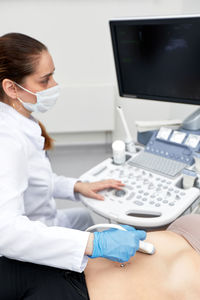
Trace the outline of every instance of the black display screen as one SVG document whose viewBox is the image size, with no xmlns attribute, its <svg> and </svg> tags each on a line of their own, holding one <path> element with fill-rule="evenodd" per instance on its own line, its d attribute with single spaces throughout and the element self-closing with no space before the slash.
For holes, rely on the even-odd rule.
<svg viewBox="0 0 200 300">
<path fill-rule="evenodd" d="M 200 17 L 183 17 L 179 18 L 148 19 L 138 20 L 116 20 L 110 21 L 110 26 L 116 69 L 120 96 L 125 97 L 134 97 L 172 102 L 195 104 L 200 104 Z"/>
</svg>

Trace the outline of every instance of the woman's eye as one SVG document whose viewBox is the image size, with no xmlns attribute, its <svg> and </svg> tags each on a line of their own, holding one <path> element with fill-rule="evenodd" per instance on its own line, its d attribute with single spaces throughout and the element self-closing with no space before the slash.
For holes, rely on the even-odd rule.
<svg viewBox="0 0 200 300">
<path fill-rule="evenodd" d="M 40 82 L 43 84 L 47 84 L 49 80 L 49 78 L 46 79 Z"/>
</svg>

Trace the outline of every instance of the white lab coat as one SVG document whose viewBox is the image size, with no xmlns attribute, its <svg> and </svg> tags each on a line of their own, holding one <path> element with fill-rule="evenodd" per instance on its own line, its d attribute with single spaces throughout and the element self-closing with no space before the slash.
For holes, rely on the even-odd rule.
<svg viewBox="0 0 200 300">
<path fill-rule="evenodd" d="M 13 259 L 51 266 L 64 269 L 68 269 L 79 272 L 83 271 L 87 263 L 87 258 L 84 254 L 89 235 L 89 233 L 71 229 L 56 226 L 56 206 L 54 197 L 76 200 L 74 193 L 74 185 L 77 179 L 59 176 L 52 172 L 50 163 L 43 149 L 44 143 L 44 139 L 41 135 L 41 129 L 36 120 L 31 115 L 31 119 L 26 118 L 7 104 L 0 102 L 0 255 Z"/>
</svg>

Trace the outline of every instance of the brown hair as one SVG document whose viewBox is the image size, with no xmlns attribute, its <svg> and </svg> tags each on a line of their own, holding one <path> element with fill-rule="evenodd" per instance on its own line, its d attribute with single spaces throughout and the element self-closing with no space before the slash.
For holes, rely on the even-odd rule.
<svg viewBox="0 0 200 300">
<path fill-rule="evenodd" d="M 2 85 L 2 81 L 7 78 L 19 84 L 23 84 L 25 77 L 34 73 L 38 61 L 40 57 L 41 51 L 48 51 L 47 47 L 42 43 L 35 39 L 26 35 L 19 33 L 9 33 L 0 37 L 0 98 L 3 103 L 5 95 Z M 50 150 L 53 146 L 53 140 L 48 134 L 43 124 L 39 122 L 42 131 L 42 135 L 45 139 L 44 150 Z"/>
</svg>

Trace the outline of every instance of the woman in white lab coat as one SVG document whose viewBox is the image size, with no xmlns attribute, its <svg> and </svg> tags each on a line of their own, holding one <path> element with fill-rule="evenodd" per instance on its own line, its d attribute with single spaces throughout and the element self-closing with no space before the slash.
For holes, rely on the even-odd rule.
<svg viewBox="0 0 200 300">
<path fill-rule="evenodd" d="M 81 210 L 71 213 L 65 210 L 57 212 L 54 197 L 78 200 L 78 193 L 99 200 L 104 200 L 97 192 L 106 188 L 121 189 L 123 185 L 121 181 L 109 180 L 93 183 L 87 183 L 79 182 L 75 179 L 56 175 L 52 170 L 45 151 L 52 148 L 52 140 L 47 133 L 43 125 L 30 114 L 34 112 L 45 112 L 54 105 L 59 95 L 59 87 L 53 78 L 53 74 L 55 69 L 53 61 L 45 45 L 30 37 L 19 33 L 12 33 L 0 37 L 0 238 L 0 274 L 4 274 L 7 279 L 3 283 L 1 277 L 0 299 L 72 299 L 87 299 L 87 290 L 83 297 L 84 286 L 74 290 L 75 283 L 70 284 L 69 274 L 75 274 L 81 276 L 81 272 L 85 269 L 88 259 L 88 254 L 92 257 L 105 257 L 109 259 L 120 261 L 126 261 L 134 255 L 139 246 L 139 239 L 145 239 L 146 233 L 127 226 L 128 231 L 112 230 L 97 234 L 93 234 L 82 231 L 93 222 L 87 211 Z M 49 274 L 53 274 L 54 285 L 39 286 L 35 284 L 35 280 L 45 281 Z M 84 282 L 84 276 L 78 278 L 78 282 Z M 62 278 L 67 275 L 67 283 Z M 58 277 L 59 273 L 63 277 Z"/>
</svg>

